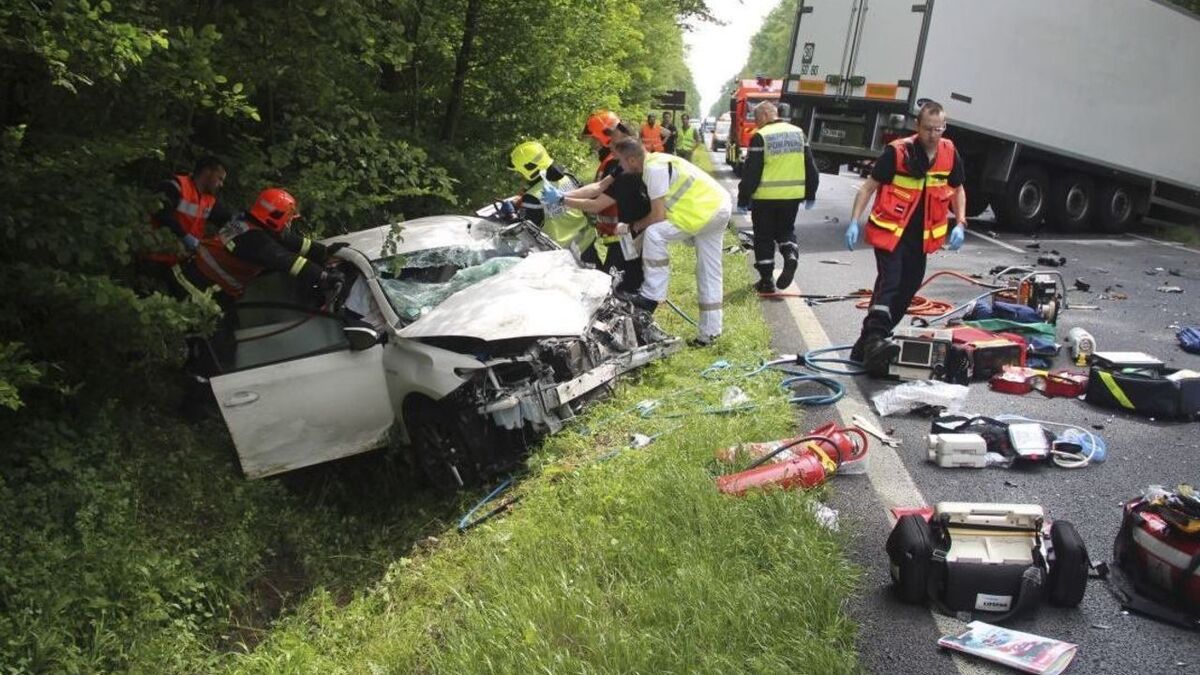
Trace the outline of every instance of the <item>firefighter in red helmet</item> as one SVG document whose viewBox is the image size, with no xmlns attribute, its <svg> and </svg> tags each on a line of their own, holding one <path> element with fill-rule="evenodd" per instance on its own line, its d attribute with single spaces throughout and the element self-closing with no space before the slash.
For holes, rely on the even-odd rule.
<svg viewBox="0 0 1200 675">
<path fill-rule="evenodd" d="M 191 257 L 175 269 L 176 281 L 190 293 L 202 293 L 210 287 L 218 287 L 225 296 L 236 299 L 243 294 L 247 283 L 265 271 L 275 271 L 289 275 L 305 286 L 335 287 L 344 279 L 336 269 L 324 268 L 324 263 L 345 244 L 337 243 L 327 247 L 289 229 L 289 224 L 297 215 L 296 199 L 284 189 L 268 188 L 260 193 L 251 208 L 235 217 L 215 234 L 202 239 Z"/>
<path fill-rule="evenodd" d="M 616 114 L 606 110 L 600 110 L 590 115 L 581 134 L 594 148 L 600 161 L 593 183 L 563 196 L 570 199 L 569 204 L 595 216 L 598 238 L 593 248 L 582 259 L 609 273 L 618 270 L 622 276 L 618 290 L 634 293 L 639 289 L 644 278 L 641 261 L 637 254 L 634 237 L 628 234 L 631 251 L 626 251 L 616 233 L 618 224 L 636 221 L 649 212 L 650 203 L 643 184 L 638 176 L 625 174 L 611 149 L 611 143 L 633 135 Z"/>
</svg>

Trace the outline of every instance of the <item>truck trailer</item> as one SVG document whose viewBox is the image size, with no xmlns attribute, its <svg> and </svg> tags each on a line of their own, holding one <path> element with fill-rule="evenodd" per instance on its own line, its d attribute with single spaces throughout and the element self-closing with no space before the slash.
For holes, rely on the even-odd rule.
<svg viewBox="0 0 1200 675">
<path fill-rule="evenodd" d="M 873 161 L 891 140 L 914 133 L 916 112 L 926 100 L 941 103 L 949 117 L 946 136 L 955 142 L 967 169 L 968 217 L 978 216 L 991 206 L 998 222 L 1028 233 L 1044 225 L 1068 231 L 1121 232 L 1141 221 L 1155 223 L 1200 223 L 1200 144 L 1194 121 L 1200 108 L 1200 79 L 1194 75 L 1200 60 L 1200 17 L 1161 0 L 1006 0 L 1000 3 L 965 0 L 799 0 L 782 100 L 792 106 L 794 122 L 807 131 L 818 166 L 830 169 Z"/>
</svg>

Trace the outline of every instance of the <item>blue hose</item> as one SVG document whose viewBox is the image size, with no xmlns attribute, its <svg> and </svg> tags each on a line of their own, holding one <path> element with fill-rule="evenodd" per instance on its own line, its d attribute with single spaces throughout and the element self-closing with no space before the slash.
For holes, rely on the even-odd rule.
<svg viewBox="0 0 1200 675">
<path fill-rule="evenodd" d="M 824 354 L 852 349 L 852 345 L 840 345 L 809 351 L 801 356 L 801 362 L 806 366 L 818 372 L 833 375 L 856 375 L 867 374 L 862 364 L 847 358 L 835 358 L 823 356 Z M 819 364 L 836 364 L 846 366 L 846 368 L 834 369 Z"/>
<path fill-rule="evenodd" d="M 801 374 L 785 378 L 780 385 L 787 391 L 796 383 L 811 382 L 825 387 L 830 390 L 830 394 L 794 395 L 789 397 L 789 403 L 807 406 L 828 405 L 835 403 L 845 395 L 845 387 L 839 382 L 829 377 L 818 375 Z"/>
<path fill-rule="evenodd" d="M 485 497 L 469 510 L 460 520 L 457 527 L 459 532 L 463 532 L 491 518 L 511 506 L 512 502 L 503 504 L 477 519 L 472 520 L 472 518 L 477 511 L 513 485 L 513 478 L 510 476 Z"/>
</svg>

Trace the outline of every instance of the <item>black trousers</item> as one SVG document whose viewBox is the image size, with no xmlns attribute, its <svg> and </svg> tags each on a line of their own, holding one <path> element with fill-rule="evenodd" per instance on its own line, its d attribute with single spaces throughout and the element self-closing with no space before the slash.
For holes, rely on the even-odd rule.
<svg viewBox="0 0 1200 675">
<path fill-rule="evenodd" d="M 751 217 L 755 258 L 755 267 L 763 278 L 771 278 L 774 267 L 775 252 L 777 247 L 784 258 L 798 258 L 798 247 L 795 226 L 800 200 L 773 200 L 771 201 L 753 201 Z"/>
<path fill-rule="evenodd" d="M 921 228 L 910 228 L 905 233 L 915 232 L 917 236 L 904 236 L 893 251 L 875 250 L 877 273 L 870 306 L 867 316 L 864 320 L 860 341 L 872 334 L 881 337 L 890 333 L 901 321 L 924 278 L 927 257 L 924 252 Z"/>
<path fill-rule="evenodd" d="M 624 258 L 620 242 L 615 242 L 607 245 L 605 261 L 601 262 L 595 246 L 589 248 L 581 254 L 581 261 L 594 265 L 598 269 L 611 275 L 614 269 L 620 271 L 621 279 L 616 290 L 629 293 L 637 293 L 641 287 L 644 279 L 644 273 L 641 259 L 628 260 Z"/>
</svg>

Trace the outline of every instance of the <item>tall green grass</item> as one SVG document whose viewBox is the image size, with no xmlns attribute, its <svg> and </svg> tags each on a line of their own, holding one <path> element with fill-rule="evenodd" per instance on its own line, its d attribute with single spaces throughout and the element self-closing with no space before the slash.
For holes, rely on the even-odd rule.
<svg viewBox="0 0 1200 675">
<path fill-rule="evenodd" d="M 772 372 L 742 378 L 748 367 L 767 355 L 768 333 L 750 288 L 750 275 L 740 252 L 725 256 L 726 328 L 716 347 L 687 350 L 624 381 L 610 399 L 594 408 L 568 430 L 551 438 L 533 455 L 516 491 L 522 498 L 508 514 L 461 535 L 450 532 L 392 564 L 378 585 L 341 607 L 327 594 L 314 595 L 294 616 L 282 622 L 255 652 L 229 660 L 234 672 L 491 673 L 839 673 L 856 671 L 855 628 L 842 606 L 857 582 L 858 570 L 843 557 L 837 536 L 815 522 L 810 509 L 814 494 L 773 491 L 735 499 L 717 494 L 713 479 L 722 470 L 712 459 L 713 450 L 742 441 L 778 438 L 795 432 L 796 422 Z M 672 296 L 684 311 L 695 312 L 694 256 L 688 247 L 673 248 Z M 705 407 L 717 406 L 730 385 L 742 388 L 759 406 L 753 411 L 727 415 L 694 414 Z M 687 335 L 692 328 L 664 308 L 659 319 L 668 330 Z M 661 435 L 649 447 L 622 450 L 633 432 Z M 646 399 L 659 401 L 655 414 L 645 418 L 631 409 Z M 710 378 L 700 373 L 719 359 L 734 365 Z"/>
</svg>

